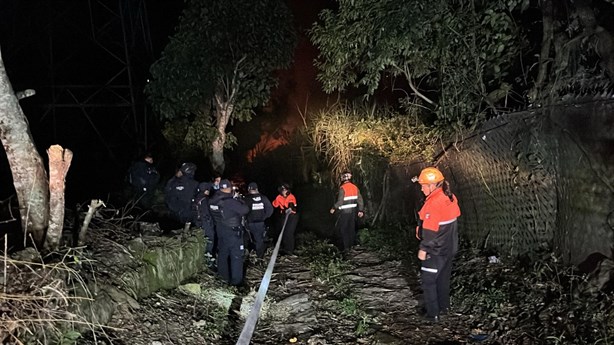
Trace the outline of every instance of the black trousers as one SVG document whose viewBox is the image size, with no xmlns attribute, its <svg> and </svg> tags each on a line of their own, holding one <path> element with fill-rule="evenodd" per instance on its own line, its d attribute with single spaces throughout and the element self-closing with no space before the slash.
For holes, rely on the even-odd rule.
<svg viewBox="0 0 614 345">
<path fill-rule="evenodd" d="M 243 281 L 244 250 L 243 231 L 242 227 L 231 228 L 220 224 L 218 224 L 216 229 L 218 238 L 218 274 L 227 282 L 231 285 L 240 285 Z"/>
<path fill-rule="evenodd" d="M 248 223 L 248 227 L 251 233 L 255 248 L 256 254 L 258 258 L 263 258 L 266 250 L 266 244 L 265 240 L 266 232 L 266 226 L 264 222 L 257 222 L 253 223 Z"/>
<path fill-rule="evenodd" d="M 288 217 L 281 244 L 280 251 L 285 254 L 293 254 L 295 247 L 295 233 L 299 218 L 298 213 L 291 213 Z M 278 215 L 276 222 L 276 237 L 280 234 L 283 226 L 286 215 L 285 213 Z"/>
<path fill-rule="evenodd" d="M 210 254 L 214 257 L 217 251 L 217 241 L 215 229 L 215 226 L 211 220 L 207 221 L 203 221 L 201 226 L 202 228 L 207 242 L 206 247 L 206 253 Z"/>
<path fill-rule="evenodd" d="M 437 255 L 428 255 L 426 260 L 422 261 L 421 274 L 421 283 L 423 292 L 424 304 L 428 317 L 438 316 L 440 312 L 445 311 L 450 307 L 450 282 L 453 259 L 452 255 L 439 256 Z"/>
<path fill-rule="evenodd" d="M 349 251 L 355 243 L 356 237 L 356 222 L 357 214 L 353 211 L 350 212 L 346 211 L 339 211 L 336 222 L 336 230 L 341 242 L 341 250 L 345 252 Z"/>
</svg>

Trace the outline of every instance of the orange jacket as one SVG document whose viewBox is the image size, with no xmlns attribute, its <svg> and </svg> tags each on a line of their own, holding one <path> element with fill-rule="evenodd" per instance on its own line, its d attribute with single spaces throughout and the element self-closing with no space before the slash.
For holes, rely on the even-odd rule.
<svg viewBox="0 0 614 345">
<path fill-rule="evenodd" d="M 297 206 L 297 202 L 295 197 L 292 193 L 288 193 L 286 197 L 282 196 L 280 193 L 272 203 L 273 207 L 278 208 L 279 208 L 281 212 L 283 212 L 287 209 L 289 208 L 293 208 L 293 213 L 296 213 L 295 210 Z"/>
<path fill-rule="evenodd" d="M 455 254 L 458 248 L 457 219 L 461 214 L 456 196 L 453 196 L 452 202 L 448 196 L 444 194 L 442 188 L 438 188 L 427 196 L 425 203 L 419 212 L 419 216 L 422 221 L 422 233 L 421 237 L 420 248 L 430 254 L 437 255 L 446 255 Z"/>
<path fill-rule="evenodd" d="M 438 232 L 440 227 L 440 224 L 448 222 L 455 219 L 461 215 L 456 196 L 454 196 L 453 201 L 450 201 L 449 197 L 443 193 L 442 188 L 438 188 L 428 195 L 423 206 L 419 212 L 420 219 L 423 221 L 422 225 L 423 229 Z"/>
</svg>

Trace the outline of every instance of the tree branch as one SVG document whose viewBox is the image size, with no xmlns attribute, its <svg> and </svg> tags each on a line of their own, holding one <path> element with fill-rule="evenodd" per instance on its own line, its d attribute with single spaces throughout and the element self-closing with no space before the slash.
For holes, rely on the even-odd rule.
<svg viewBox="0 0 614 345">
<path fill-rule="evenodd" d="M 412 77 L 412 75 L 407 65 L 405 65 L 402 70 L 397 66 L 398 69 L 402 71 L 406 78 L 410 87 L 414 93 L 414 94 L 428 103 L 434 106 L 438 106 L 435 102 L 431 100 L 419 91 L 413 82 Z"/>
</svg>

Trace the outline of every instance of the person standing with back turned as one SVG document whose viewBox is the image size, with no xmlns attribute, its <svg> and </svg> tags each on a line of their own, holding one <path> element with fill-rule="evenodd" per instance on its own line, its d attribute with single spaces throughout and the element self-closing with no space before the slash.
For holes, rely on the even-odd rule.
<svg viewBox="0 0 614 345">
<path fill-rule="evenodd" d="M 418 257 L 422 262 L 421 269 L 421 281 L 426 312 L 425 319 L 432 322 L 438 322 L 441 314 L 446 314 L 450 306 L 450 299 L 449 295 L 451 271 L 453 259 L 458 249 L 458 229 L 457 219 L 461 214 L 457 198 L 451 191 L 449 184 L 445 179 L 441 171 L 434 167 L 427 167 L 421 171 L 417 181 L 421 186 L 422 193 L 427 197 L 419 213 L 421 224 L 416 227 L 416 236 L 420 241 Z"/>
<path fill-rule="evenodd" d="M 337 201 L 330 210 L 330 214 L 338 213 L 337 219 L 335 225 L 337 234 L 341 239 L 342 248 L 341 249 L 344 254 L 347 254 L 355 242 L 356 238 L 357 228 L 356 217 L 362 218 L 364 214 L 364 204 L 363 199 L 357 186 L 351 182 L 352 174 L 348 171 L 341 173 L 341 185 L 339 189 Z"/>
<path fill-rule="evenodd" d="M 248 228 L 253 237 L 257 257 L 261 259 L 263 258 L 266 250 L 266 241 L 265 243 L 266 229 L 265 220 L 271 216 L 273 212 L 273 207 L 269 199 L 264 195 L 259 192 L 257 184 L 254 181 L 248 184 L 248 195 L 244 198 L 250 210 L 247 217 Z"/>
<path fill-rule="evenodd" d="M 169 179 L 165 187 L 165 202 L 174 219 L 182 224 L 190 223 L 194 221 L 194 216 L 192 206 L 192 204 L 197 193 L 198 185 L 199 184 L 194 178 L 197 167 L 194 163 L 184 162 L 180 167 L 172 178 Z"/>
<path fill-rule="evenodd" d="M 150 209 L 153 203 L 155 194 L 155 190 L 160 179 L 160 176 L 154 164 L 153 154 L 147 152 L 141 159 L 132 163 L 129 169 L 128 177 L 128 181 L 132 187 L 133 191 L 133 196 L 135 200 L 136 204 L 146 209 Z"/>
<path fill-rule="evenodd" d="M 225 281 L 231 285 L 237 286 L 243 284 L 244 245 L 244 229 L 242 223 L 243 217 L 248 214 L 249 210 L 248 206 L 241 200 L 237 198 L 233 198 L 232 191 L 232 185 L 229 180 L 225 179 L 220 181 L 220 188 L 209 201 L 210 213 L 215 223 L 216 235 L 218 239 L 218 273 Z"/>
</svg>

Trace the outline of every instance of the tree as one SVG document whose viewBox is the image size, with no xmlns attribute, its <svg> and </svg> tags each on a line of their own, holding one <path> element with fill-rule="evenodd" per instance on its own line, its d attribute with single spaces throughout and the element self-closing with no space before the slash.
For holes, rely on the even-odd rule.
<svg viewBox="0 0 614 345">
<path fill-rule="evenodd" d="M 526 106 L 529 102 L 542 104 L 550 99 L 558 99 L 568 93 L 602 93 L 614 84 L 614 37 L 611 24 L 614 13 L 614 0 L 540 1 L 518 0 L 495 1 L 479 0 L 462 1 L 432 0 L 403 1 L 385 0 L 338 0 L 339 10 L 326 10 L 321 13 L 319 22 L 312 27 L 311 38 L 320 51 L 317 62 L 319 77 L 326 91 L 343 90 L 349 87 L 363 87 L 367 96 L 381 88 L 383 77 L 402 78 L 407 87 L 409 101 L 419 100 L 437 120 L 443 126 L 463 127 L 477 125 L 488 112 L 497 113 L 512 97 L 516 106 Z"/>
<path fill-rule="evenodd" d="M 158 61 L 151 68 L 152 79 L 145 90 L 155 111 L 172 126 L 183 123 L 187 131 L 182 135 L 186 144 L 196 146 L 210 155 L 213 170 L 222 172 L 225 167 L 223 150 L 236 142 L 236 138 L 227 131 L 228 124 L 235 120 L 248 122 L 253 114 L 253 108 L 264 104 L 268 101 L 272 88 L 277 84 L 272 72 L 290 65 L 296 40 L 291 13 L 283 1 L 279 0 L 247 1 L 237 0 L 188 0 L 177 30 Z"/>
<path fill-rule="evenodd" d="M 567 1 L 539 0 L 538 4 L 542 17 L 542 28 L 541 47 L 538 54 L 537 76 L 528 96 L 532 102 L 541 103 L 545 102 L 551 97 L 559 97 L 569 93 L 598 93 L 609 88 L 614 82 L 614 36 L 611 31 L 612 16 L 614 16 L 614 1 L 608 0 L 603 2 L 583 0 Z"/>
<path fill-rule="evenodd" d="M 339 10 L 325 10 L 320 15 L 320 22 L 315 24 L 310 32 L 312 41 L 321 50 L 316 64 L 319 69 L 318 79 L 323 83 L 325 91 L 344 90 L 349 87 L 364 87 L 366 96 L 372 95 L 381 85 L 382 77 L 403 77 L 412 99 L 417 99 L 438 117 L 439 122 L 457 127 L 471 126 L 476 124 L 488 108 L 495 108 L 495 104 L 501 97 L 497 90 L 510 91 L 510 84 L 504 81 L 518 56 L 522 40 L 510 13 L 520 1 L 499 1 L 477 0 L 470 1 L 428 0 L 407 1 L 385 0 L 339 0 Z"/>
<path fill-rule="evenodd" d="M 18 98 L 13 90 L 7 75 L 1 55 L 0 57 L 0 138 L 5 149 L 12 174 L 13 182 L 17 195 L 22 228 L 26 232 L 31 233 L 33 238 L 39 245 L 43 244 L 49 218 L 49 194 L 47 176 L 42 159 L 34 144 L 27 120 L 19 104 Z"/>
</svg>

